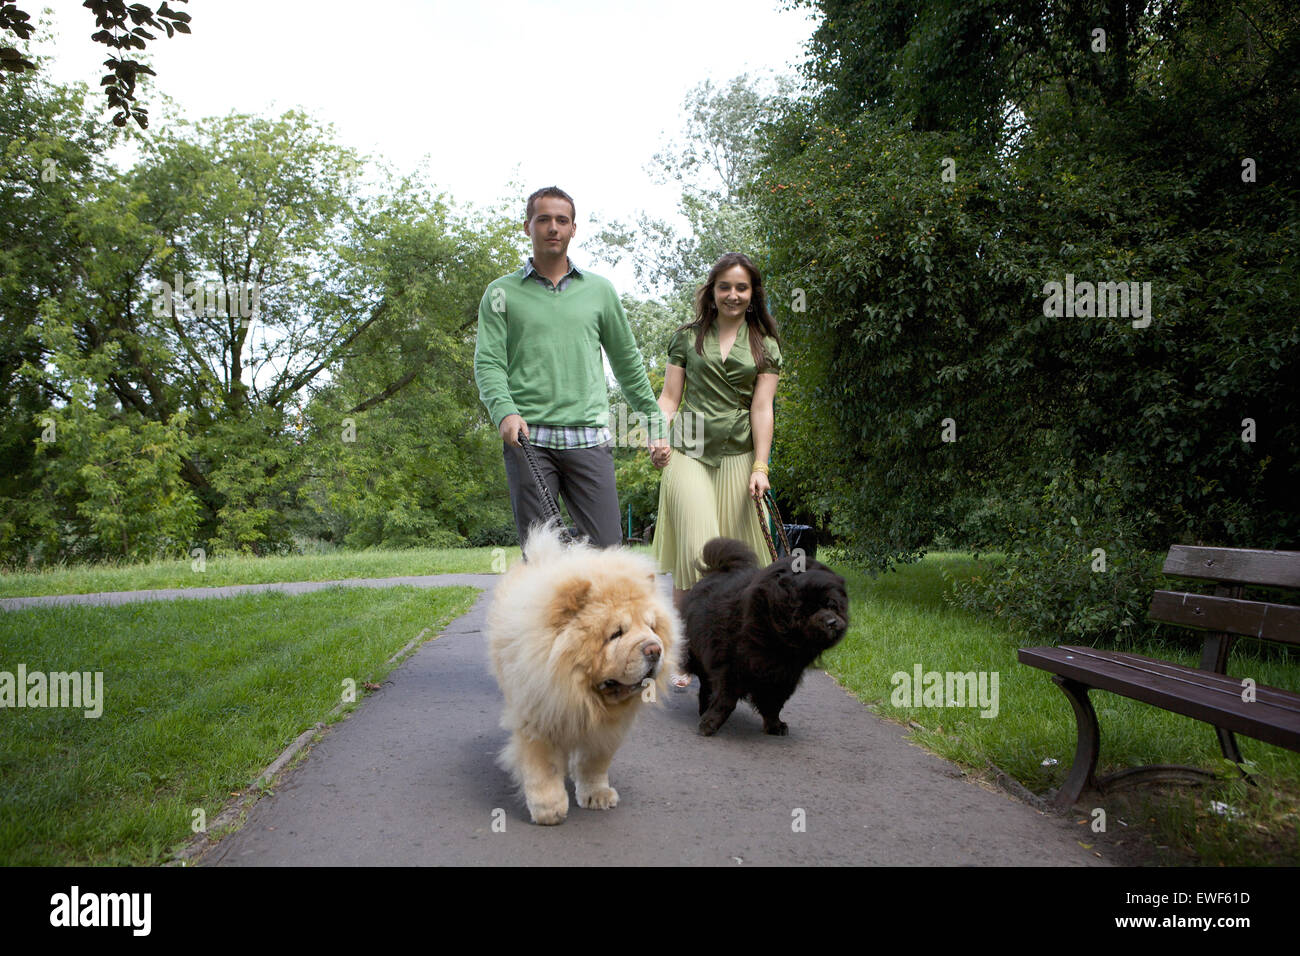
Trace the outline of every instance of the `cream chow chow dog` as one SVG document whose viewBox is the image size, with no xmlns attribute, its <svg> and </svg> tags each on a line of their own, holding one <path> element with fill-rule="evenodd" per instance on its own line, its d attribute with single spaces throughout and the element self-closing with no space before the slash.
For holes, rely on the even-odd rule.
<svg viewBox="0 0 1300 956">
<path fill-rule="evenodd" d="M 680 624 L 673 610 L 656 588 L 654 563 L 620 547 L 599 550 L 584 544 L 562 545 L 553 526 L 535 527 L 524 546 L 528 561 L 514 564 L 498 585 L 486 619 L 492 670 L 506 699 L 500 725 L 512 734 L 498 760 L 521 787 L 533 822 L 549 826 L 565 821 L 569 804 L 565 781 L 566 768 L 574 779 L 578 804 L 589 809 L 611 809 L 618 804 L 618 793 L 609 783 L 607 768 L 644 702 L 655 700 L 665 691 L 667 676 L 678 669 Z"/>
</svg>

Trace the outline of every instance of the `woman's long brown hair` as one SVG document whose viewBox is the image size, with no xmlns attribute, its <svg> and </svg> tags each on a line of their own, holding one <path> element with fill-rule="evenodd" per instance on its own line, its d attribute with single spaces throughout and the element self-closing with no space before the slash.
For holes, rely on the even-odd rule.
<svg viewBox="0 0 1300 956">
<path fill-rule="evenodd" d="M 768 364 L 768 358 L 763 348 L 762 337 L 770 336 L 777 341 L 778 347 L 782 345 L 776 324 L 767 309 L 762 277 L 749 258 L 741 253 L 726 253 L 717 261 L 711 270 L 705 284 L 697 291 L 695 298 L 695 319 L 681 329 L 696 329 L 695 351 L 702 356 L 704 338 L 716 324 L 718 313 L 714 292 L 718 277 L 724 272 L 738 265 L 746 269 L 751 279 L 752 292 L 750 306 L 744 316 L 750 332 L 749 343 L 756 368 L 761 374 Z"/>
</svg>

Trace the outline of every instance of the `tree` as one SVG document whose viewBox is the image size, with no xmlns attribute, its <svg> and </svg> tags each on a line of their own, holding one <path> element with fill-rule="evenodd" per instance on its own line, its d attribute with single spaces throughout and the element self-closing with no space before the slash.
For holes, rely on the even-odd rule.
<svg viewBox="0 0 1300 956">
<path fill-rule="evenodd" d="M 0 218 L 16 225 L 6 246 L 0 315 L 7 418 L 17 427 L 17 470 L 3 476 L 6 519 L 0 526 L 0 546 L 9 560 L 131 553 L 184 538 L 191 517 L 179 499 L 189 494 L 198 504 L 193 536 L 217 550 L 283 551 L 305 519 L 299 500 L 321 480 L 318 465 L 345 462 L 337 442 L 341 417 L 369 415 L 370 426 L 422 388 L 422 419 L 432 417 L 455 439 L 432 460 L 415 461 L 410 446 L 400 442 L 360 463 L 369 482 L 377 469 L 420 473 L 439 490 L 414 504 L 454 537 L 499 520 L 500 507 L 456 477 L 484 470 L 471 401 L 472 316 L 483 285 L 514 252 L 505 222 L 494 212 L 469 220 L 416 184 L 381 177 L 362 195 L 363 161 L 300 113 L 269 119 L 233 115 L 194 126 L 178 122 L 151 143 L 145 163 L 123 172 L 106 165 L 93 122 L 75 112 L 82 102 L 21 77 L 10 86 L 0 119 L 8 125 Z M 97 457 L 111 463 L 121 488 L 134 487 L 132 450 L 163 449 L 186 491 L 174 493 L 163 471 L 153 473 L 161 503 L 177 499 L 168 530 L 150 539 L 108 538 L 111 499 L 97 500 L 88 482 L 111 478 L 84 471 Z M 303 445 L 300 417 L 334 439 Z M 114 435 L 111 447 L 70 440 L 96 429 Z M 40 446 L 46 417 L 67 440 Z M 55 181 L 41 183 L 42 157 L 57 156 Z M 32 130 L 34 113 L 52 125 Z M 355 510 L 342 513 L 343 538 Z"/>
<path fill-rule="evenodd" d="M 1045 628 L 1088 639 L 1140 627 L 1151 554 L 1178 540 L 1270 547 L 1296 543 L 1300 530 L 1289 492 L 1300 477 L 1296 347 L 1300 340 L 1289 304 L 1300 294 L 1296 171 L 1286 158 L 1300 135 L 1300 20 L 1280 4 L 1249 11 L 1217 4 L 1074 6 L 1041 11 L 1033 4 L 832 3 L 815 38 L 810 74 L 822 87 L 781 118 L 768 139 L 759 220 L 772 231 L 773 266 L 782 297 L 801 291 L 807 306 L 786 324 L 795 393 L 786 395 L 786 421 L 801 436 L 792 472 L 810 505 L 826 509 L 852 556 L 879 569 L 918 556 L 937 536 L 1010 551 L 1006 572 L 978 589 L 987 604 Z M 1114 286 L 1104 310 L 1095 297 L 1069 315 L 1052 310 L 1048 284 L 1136 282 L 1150 312 L 1120 315 Z M 1110 573 L 1088 573 L 1096 549 L 1107 551 Z M 1093 27 L 1106 30 L 1106 52 L 1094 48 Z M 966 85 L 969 96 L 948 95 L 951 82 Z"/>
<path fill-rule="evenodd" d="M 363 253 L 368 281 L 385 305 L 384 319 L 336 363 L 330 381 L 311 388 L 304 412 L 308 425 L 302 450 L 311 474 L 301 493 L 322 522 L 321 535 L 351 546 L 490 543 L 502 527 L 508 529 L 507 541 L 514 541 L 513 520 L 500 459 L 500 439 L 480 403 L 472 365 L 478 308 L 483 288 L 519 261 L 518 223 L 500 214 L 459 214 L 445 197 L 435 196 L 410 179 L 400 184 L 386 208 L 373 221 L 373 240 Z"/>
<path fill-rule="evenodd" d="M 65 386 L 44 376 L 28 377 L 19 373 L 26 364 L 41 369 L 47 351 L 32 328 L 40 325 L 43 306 L 80 282 L 76 271 L 86 249 L 79 224 L 97 184 L 114 176 L 106 156 L 123 135 L 123 131 L 95 123 L 86 113 L 84 90 L 44 86 L 31 75 L 16 78 L 0 88 L 0 137 L 6 145 L 0 153 L 0 231 L 5 237 L 0 253 L 0 425 L 0 556 L 22 552 L 21 542 L 45 541 L 44 549 L 59 549 L 59 534 L 48 521 L 52 502 L 30 497 L 42 465 L 36 458 L 46 426 L 42 420 L 54 404 L 73 401 Z"/>
<path fill-rule="evenodd" d="M 671 223 L 640 212 L 634 223 L 611 221 L 597 223 L 596 236 L 600 257 L 613 263 L 630 258 L 640 284 L 675 304 L 676 311 L 688 320 L 690 298 L 719 256 L 728 251 L 745 251 L 755 260 L 761 258 L 761 244 L 748 191 L 759 156 L 757 131 L 792 89 L 793 82 L 783 77 L 767 82 L 742 74 L 720 88 L 707 80 L 690 91 L 682 104 L 684 120 L 680 137 L 657 153 L 648 168 L 659 182 L 675 182 L 680 188 L 679 212 L 690 227 L 684 234 Z"/>
<path fill-rule="evenodd" d="M 86 558 L 148 559 L 159 553 L 184 554 L 190 547 L 199 518 L 199 502 L 181 476 L 179 463 L 192 452 L 193 440 L 186 430 L 186 412 L 179 412 L 163 423 L 120 408 L 102 383 L 121 353 L 114 343 L 87 355 L 74 345 L 74 325 L 58 313 L 58 306 L 50 299 L 43 308 L 42 332 L 68 401 L 45 412 L 40 418 L 41 433 L 35 445 L 41 493 L 25 501 L 30 539 L 39 555 L 69 555 Z M 36 376 L 30 364 L 21 370 L 24 376 Z"/>
</svg>

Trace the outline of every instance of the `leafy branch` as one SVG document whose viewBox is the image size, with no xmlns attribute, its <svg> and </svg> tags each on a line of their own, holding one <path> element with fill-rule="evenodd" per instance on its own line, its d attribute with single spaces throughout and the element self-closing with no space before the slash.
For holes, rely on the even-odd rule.
<svg viewBox="0 0 1300 956">
<path fill-rule="evenodd" d="M 142 74 L 156 75 L 150 67 L 125 53 L 134 50 L 144 51 L 148 42 L 156 39 L 157 35 L 148 31 L 146 27 L 165 32 L 170 39 L 176 33 L 191 34 L 189 14 L 171 9 L 165 0 L 154 10 L 142 3 L 127 4 L 122 0 L 85 0 L 83 6 L 93 11 L 98 31 L 91 36 L 92 41 L 104 44 L 116 52 L 103 62 L 110 70 L 100 79 L 109 107 L 118 110 L 112 118 L 115 126 L 124 127 L 130 118 L 142 129 L 148 126 L 148 110 L 136 102 L 135 92 L 137 77 Z M 0 0 L 0 31 L 11 33 L 23 40 L 29 40 L 33 32 L 29 14 L 18 8 L 13 0 Z M 0 46 L 0 69 L 19 73 L 36 70 L 38 66 L 15 47 Z"/>
</svg>

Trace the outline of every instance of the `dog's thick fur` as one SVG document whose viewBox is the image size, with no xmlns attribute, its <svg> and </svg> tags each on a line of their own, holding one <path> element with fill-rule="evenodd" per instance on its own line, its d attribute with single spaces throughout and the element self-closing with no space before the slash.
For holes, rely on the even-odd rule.
<svg viewBox="0 0 1300 956">
<path fill-rule="evenodd" d="M 537 526 L 524 544 L 527 561 L 514 564 L 498 585 L 486 619 L 492 669 L 506 701 L 500 725 L 512 734 L 498 760 L 522 789 L 533 823 L 561 824 L 568 813 L 566 767 L 574 779 L 578 804 L 591 809 L 613 809 L 619 796 L 608 780 L 608 767 L 643 702 L 665 692 L 667 677 L 678 669 L 680 623 L 672 607 L 656 588 L 654 565 L 648 559 L 620 548 L 596 549 L 584 543 L 561 544 L 553 526 Z"/>
<path fill-rule="evenodd" d="M 698 733 L 708 736 L 717 732 L 741 699 L 749 699 L 762 716 L 765 733 L 784 736 L 789 728 L 779 717 L 782 707 L 793 694 L 810 662 L 841 639 L 848 627 L 848 603 L 844 578 L 815 560 L 787 556 L 759 570 L 754 554 L 746 544 L 729 538 L 714 538 L 704 545 L 700 567 L 705 576 L 686 593 L 683 609 L 687 642 L 686 670 L 700 678 Z"/>
</svg>

